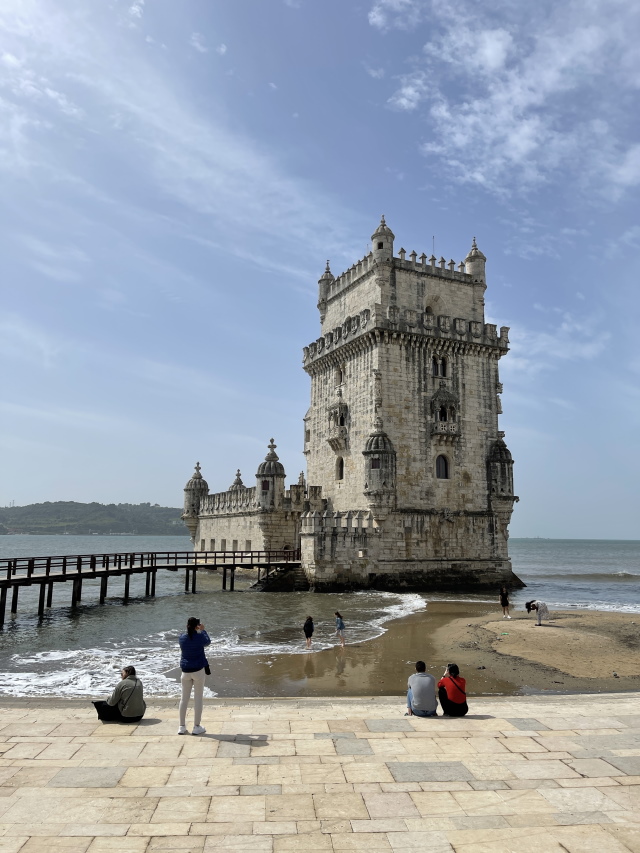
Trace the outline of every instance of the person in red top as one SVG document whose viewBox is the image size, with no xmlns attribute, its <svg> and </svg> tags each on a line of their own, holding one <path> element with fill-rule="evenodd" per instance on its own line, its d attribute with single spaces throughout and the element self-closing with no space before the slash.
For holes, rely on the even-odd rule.
<svg viewBox="0 0 640 853">
<path fill-rule="evenodd" d="M 468 712 L 468 706 L 466 700 L 466 680 L 459 675 L 459 667 L 453 663 L 447 665 L 443 676 L 438 683 L 438 696 L 441 707 L 445 716 L 465 716 Z"/>
</svg>

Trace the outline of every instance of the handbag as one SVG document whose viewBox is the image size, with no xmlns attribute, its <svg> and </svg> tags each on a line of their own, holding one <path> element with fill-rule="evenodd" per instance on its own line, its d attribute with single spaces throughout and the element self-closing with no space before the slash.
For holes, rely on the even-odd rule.
<svg viewBox="0 0 640 853">
<path fill-rule="evenodd" d="M 205 658 L 206 663 L 205 664 L 204 670 L 206 675 L 211 675 L 211 670 L 207 659 Z"/>
</svg>

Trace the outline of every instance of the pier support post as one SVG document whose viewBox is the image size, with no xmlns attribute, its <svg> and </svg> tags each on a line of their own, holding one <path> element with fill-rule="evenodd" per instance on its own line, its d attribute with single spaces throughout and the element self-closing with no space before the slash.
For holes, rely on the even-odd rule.
<svg viewBox="0 0 640 853">
<path fill-rule="evenodd" d="M 197 573 L 195 565 L 192 571 L 191 593 L 194 594 L 196 593 L 196 577 Z"/>
<path fill-rule="evenodd" d="M 108 576 L 101 577 L 100 588 L 100 596 L 99 603 L 104 604 L 105 599 L 107 595 L 108 581 Z"/>
<path fill-rule="evenodd" d="M 80 602 L 82 598 L 82 578 L 81 576 L 77 578 L 77 602 Z"/>
<path fill-rule="evenodd" d="M 225 563 L 223 566 L 223 574 L 222 589 L 225 590 L 227 589 L 227 567 Z"/>
<path fill-rule="evenodd" d="M 71 606 L 76 607 L 79 599 L 78 595 L 78 591 L 79 579 L 74 577 L 72 581 L 72 591 Z"/>
<path fill-rule="evenodd" d="M 151 572 L 147 570 L 146 574 L 145 587 L 145 597 L 148 597 L 150 594 Z"/>
<path fill-rule="evenodd" d="M 125 576 L 125 580 L 124 597 L 123 604 L 127 604 L 129 600 L 130 594 L 130 582 L 131 574 L 126 572 Z"/>
<path fill-rule="evenodd" d="M 151 574 L 152 575 L 151 580 L 151 596 L 155 598 L 155 594 L 156 578 L 157 571 L 158 570 L 154 569 Z"/>
<path fill-rule="evenodd" d="M 17 614 L 19 587 L 14 585 L 12 592 L 11 611 L 11 615 L 14 616 Z"/>
<path fill-rule="evenodd" d="M 53 589 L 54 585 L 52 582 L 47 585 L 47 594 L 46 607 L 50 609 L 52 606 Z"/>
<path fill-rule="evenodd" d="M 185 590 L 184 588 L 185 593 L 189 593 L 189 588 L 190 570 L 188 566 L 186 567 L 185 582 Z"/>
<path fill-rule="evenodd" d="M 38 617 L 39 621 L 42 621 L 44 614 L 45 605 L 46 587 L 46 583 L 40 583 L 39 595 L 38 610 Z"/>
<path fill-rule="evenodd" d="M 230 576 L 230 591 L 234 591 L 235 585 L 235 573 L 236 567 L 234 564 L 232 567 L 231 565 Z"/>
<path fill-rule="evenodd" d="M 7 595 L 8 587 L 4 586 L 0 591 L 0 628 L 2 628 L 4 624 L 5 618 Z"/>
</svg>

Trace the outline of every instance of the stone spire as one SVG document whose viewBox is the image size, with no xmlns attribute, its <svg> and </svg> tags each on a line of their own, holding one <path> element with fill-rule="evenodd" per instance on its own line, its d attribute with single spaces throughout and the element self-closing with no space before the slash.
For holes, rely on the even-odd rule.
<svg viewBox="0 0 640 853">
<path fill-rule="evenodd" d="M 236 476 L 234 483 L 230 486 L 229 491 L 236 491 L 245 488 L 241 478 L 241 474 L 240 469 L 237 469 Z"/>
</svg>

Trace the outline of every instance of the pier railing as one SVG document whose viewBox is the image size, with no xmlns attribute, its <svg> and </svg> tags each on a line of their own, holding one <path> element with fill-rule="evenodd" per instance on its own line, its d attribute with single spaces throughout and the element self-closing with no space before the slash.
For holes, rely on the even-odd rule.
<svg viewBox="0 0 640 853">
<path fill-rule="evenodd" d="M 11 615 L 17 612 L 19 588 L 39 584 L 38 616 L 42 619 L 45 608 L 52 607 L 53 587 L 55 583 L 72 582 L 71 606 L 75 606 L 81 599 L 83 580 L 100 579 L 100 604 L 105 602 L 109 577 L 125 576 L 123 604 L 129 601 L 130 578 L 132 574 L 146 574 L 145 596 L 155 596 L 156 574 L 161 569 L 172 571 L 185 568 L 185 592 L 196 593 L 196 576 L 199 569 L 217 571 L 220 566 L 223 570 L 223 589 L 227 589 L 227 570 L 230 574 L 230 591 L 234 589 L 235 569 L 239 567 L 258 568 L 258 579 L 264 569 L 267 577 L 271 571 L 300 563 L 300 550 L 281 550 L 249 551 L 166 551 L 26 557 L 0 558 L 0 629 L 4 623 L 8 591 L 12 590 Z"/>
</svg>

